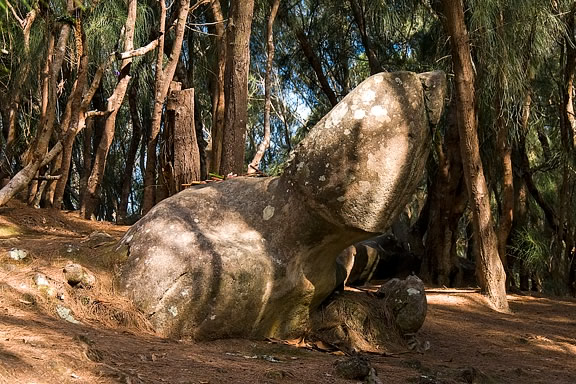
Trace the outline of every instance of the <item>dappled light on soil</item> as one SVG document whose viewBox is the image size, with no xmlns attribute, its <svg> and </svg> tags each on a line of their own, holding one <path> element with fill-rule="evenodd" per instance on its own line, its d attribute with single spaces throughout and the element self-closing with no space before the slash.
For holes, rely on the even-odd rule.
<svg viewBox="0 0 576 384">
<path fill-rule="evenodd" d="M 18 225 L 19 234 L 0 238 L 0 384 L 25 383 L 246 383 L 354 383 L 337 376 L 333 364 L 340 356 L 283 344 L 279 341 L 222 340 L 201 343 L 160 338 L 151 333 L 144 317 L 126 300 L 118 298 L 112 287 L 113 261 L 101 257 L 111 240 L 96 240 L 95 231 L 108 233 L 117 241 L 127 228 L 81 220 L 75 214 L 10 206 L 0 209 L 0 225 Z M 494 383 L 576 383 L 576 374 L 571 367 L 576 359 L 576 300 L 545 297 L 508 295 L 512 313 L 503 314 L 488 309 L 485 298 L 473 289 L 461 290 L 427 289 L 428 313 L 424 326 L 417 335 L 420 344 L 429 346 L 419 352 L 407 350 L 387 355 L 368 355 L 368 359 L 384 383 L 463 383 L 472 374 L 492 378 Z M 73 288 L 67 285 L 61 269 L 70 261 L 81 264 L 96 275 L 96 284 L 91 289 Z M 59 296 L 52 297 L 35 286 L 34 276 L 38 273 L 44 274 Z M 8 259 L 8 251 L 15 246 L 30 252 L 30 260 L 16 261 Z M 69 308 L 76 323 L 60 317 L 57 307 Z"/>
</svg>

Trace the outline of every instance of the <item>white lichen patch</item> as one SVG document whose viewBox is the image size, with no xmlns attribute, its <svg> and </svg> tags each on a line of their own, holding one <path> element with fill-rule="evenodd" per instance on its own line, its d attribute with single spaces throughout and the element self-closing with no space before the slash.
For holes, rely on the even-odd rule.
<svg viewBox="0 0 576 384">
<path fill-rule="evenodd" d="M 376 92 L 374 91 L 369 89 L 369 90 L 364 91 L 361 96 L 362 102 L 367 103 L 369 103 L 375 100 L 376 96 Z"/>
<path fill-rule="evenodd" d="M 346 197 L 344 196 L 339 196 L 337 199 L 338 202 L 344 202 L 346 199 Z"/>
<path fill-rule="evenodd" d="M 194 218 L 193 222 L 194 220 L 194 223 L 198 223 L 201 221 L 197 218 Z"/>
<path fill-rule="evenodd" d="M 168 312 L 174 317 L 176 317 L 178 315 L 178 311 L 176 307 L 175 306 L 171 306 L 170 308 L 169 306 Z"/>
<path fill-rule="evenodd" d="M 362 109 L 359 109 L 354 112 L 353 118 L 357 120 L 362 119 L 366 116 L 366 112 Z"/>
<path fill-rule="evenodd" d="M 326 128 L 330 128 L 334 126 L 339 124 L 346 115 L 348 112 L 349 108 L 347 103 L 340 103 L 340 104 L 336 106 L 336 108 L 332 110 L 329 114 L 327 119 L 325 125 Z"/>
<path fill-rule="evenodd" d="M 325 168 L 329 168 L 330 167 L 330 163 L 326 163 L 325 166 Z"/>
<path fill-rule="evenodd" d="M 269 205 L 265 207 L 263 211 L 263 220 L 266 221 L 270 219 L 274 216 L 275 208 L 272 206 Z"/>
<path fill-rule="evenodd" d="M 346 135 L 346 136 L 350 135 L 351 131 L 349 129 L 345 129 L 344 131 L 344 135 Z"/>
<path fill-rule="evenodd" d="M 388 110 L 380 105 L 376 105 L 372 107 L 370 111 L 370 114 L 375 117 L 380 117 L 387 116 L 388 114 Z"/>
<path fill-rule="evenodd" d="M 325 175 L 321 175 L 319 178 L 319 181 L 323 182 L 327 180 L 326 179 Z"/>
<path fill-rule="evenodd" d="M 421 291 L 417 289 L 413 288 L 409 288 L 408 287 L 407 292 L 409 296 L 416 295 L 420 295 L 421 293 Z"/>
<path fill-rule="evenodd" d="M 181 291 L 180 295 L 183 297 L 187 297 L 189 294 L 189 290 L 187 289 L 185 289 Z"/>
<path fill-rule="evenodd" d="M 396 76 L 395 81 L 398 85 L 402 85 L 403 84 L 402 80 L 398 77 L 397 78 Z"/>
<path fill-rule="evenodd" d="M 212 321 L 216 319 L 216 315 L 211 315 L 210 317 L 210 321 L 211 319 Z"/>
<path fill-rule="evenodd" d="M 375 83 L 377 84 L 383 82 L 384 80 L 384 79 L 383 75 L 379 74 L 381 75 L 377 75 L 373 77 L 374 84 Z"/>
<path fill-rule="evenodd" d="M 297 164 L 297 170 L 300 171 L 305 164 L 303 163 L 305 162 L 301 162 Z"/>
</svg>

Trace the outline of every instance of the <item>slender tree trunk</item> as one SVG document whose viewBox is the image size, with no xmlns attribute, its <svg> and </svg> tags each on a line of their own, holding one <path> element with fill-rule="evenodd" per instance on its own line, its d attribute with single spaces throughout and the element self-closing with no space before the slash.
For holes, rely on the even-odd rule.
<svg viewBox="0 0 576 384">
<path fill-rule="evenodd" d="M 474 69 L 471 58 L 471 49 L 466 26 L 464 20 L 464 13 L 462 0 L 442 0 L 443 22 L 446 30 L 451 39 L 452 57 L 455 75 L 456 93 L 459 101 L 457 109 L 459 123 L 460 143 L 463 163 L 464 175 L 467 186 L 478 258 L 477 263 L 477 277 L 482 288 L 494 308 L 500 311 L 508 311 L 508 305 L 505 286 L 506 278 L 503 266 L 498 253 L 498 240 L 494 230 L 488 190 L 480 156 L 476 110 Z"/>
<path fill-rule="evenodd" d="M 274 37 L 273 28 L 275 19 L 279 8 L 280 0 L 273 0 L 267 24 L 267 55 L 265 79 L 264 83 L 265 97 L 264 120 L 264 135 L 262 140 L 258 147 L 255 155 L 248 167 L 248 174 L 252 174 L 259 170 L 259 164 L 265 152 L 270 145 L 271 127 L 270 119 L 271 111 L 271 89 L 274 53 L 275 49 L 274 44 Z"/>
<path fill-rule="evenodd" d="M 499 113 L 496 120 L 496 124 L 498 128 L 497 141 L 497 146 L 502 169 L 502 185 L 500 201 L 500 214 L 497 232 L 498 244 L 498 250 L 503 265 L 506 270 L 508 265 L 507 256 L 507 249 L 508 239 L 513 225 L 514 205 L 514 189 L 512 159 L 512 149 L 509 140 L 509 126 L 504 120 L 503 112 L 501 108 L 496 108 Z"/>
<path fill-rule="evenodd" d="M 332 108 L 338 103 L 338 99 L 327 78 L 322 67 L 320 59 L 314 49 L 311 45 L 309 39 L 301 28 L 296 27 L 295 33 L 304 55 L 313 69 L 320 84 L 322 90 L 328 99 Z"/>
<path fill-rule="evenodd" d="M 29 147 L 24 155 L 25 167 L 12 178 L 7 185 L 0 189 L 0 206 L 5 204 L 18 193 L 29 186 L 39 169 L 49 163 L 45 161 L 47 157 L 51 157 L 50 161 L 59 153 L 62 147 L 60 146 L 58 150 L 54 152 L 52 150 L 47 154 L 50 140 L 53 131 L 56 114 L 57 82 L 62 65 L 70 31 L 70 27 L 67 23 L 61 27 L 57 43 L 52 35 L 50 35 L 46 57 L 46 62 L 42 76 L 42 101 L 40 127 L 34 141 Z M 30 195 L 35 196 L 35 188 Z M 68 7 L 73 3 L 69 0 Z"/>
<path fill-rule="evenodd" d="M 559 192 L 559 202 L 558 219 L 559 225 L 556 230 L 556 239 L 557 249 L 551 261 L 550 270 L 554 284 L 555 294 L 567 294 L 570 288 L 570 258 L 572 254 L 572 243 L 573 221 L 569 213 L 571 209 L 573 199 L 571 193 L 574 188 L 573 168 L 576 163 L 575 154 L 576 126 L 576 117 L 574 109 L 574 81 L 576 73 L 576 51 L 574 35 L 576 28 L 575 22 L 576 12 L 576 4 L 573 4 L 570 10 L 566 15 L 566 25 L 567 31 L 563 46 L 565 53 L 565 59 L 563 71 L 563 83 L 561 89 L 561 98 L 562 102 L 560 124 L 563 151 L 567 160 L 563 165 L 562 182 Z"/>
<path fill-rule="evenodd" d="M 108 153 L 114 137 L 116 117 L 121 106 L 130 80 L 130 69 L 133 58 L 129 57 L 122 60 L 118 80 L 116 87 L 107 104 L 107 115 L 102 138 L 98 146 L 92 166 L 92 170 L 88 179 L 86 188 L 83 194 L 80 210 L 82 216 L 89 219 L 95 216 L 100 200 L 100 189 L 104 174 Z M 128 12 L 125 24 L 125 30 L 124 51 L 127 52 L 135 49 L 133 44 L 135 25 L 137 10 L 137 0 L 128 0 Z"/>
<path fill-rule="evenodd" d="M 163 67 L 164 55 L 164 36 L 160 36 L 156 65 L 155 93 L 154 104 L 151 121 L 151 130 L 147 145 L 147 150 L 146 167 L 144 177 L 144 192 L 142 212 L 145 214 L 152 208 L 156 201 L 155 194 L 157 158 L 156 149 L 161 126 L 162 114 L 162 109 L 177 66 L 182 46 L 188 13 L 190 8 L 189 0 L 179 0 L 177 22 L 175 30 L 175 37 L 171 53 L 165 68 Z M 160 33 L 163 35 L 165 31 L 166 9 L 164 1 L 160 1 L 161 10 L 160 25 Z"/>
<path fill-rule="evenodd" d="M 223 139 L 222 160 L 220 169 L 222 174 L 242 174 L 244 166 L 248 97 L 248 77 L 250 61 L 250 51 L 249 47 L 254 5 L 254 0 L 247 0 L 240 2 L 232 2 L 227 34 L 227 54 L 225 74 L 225 122 L 226 126 Z"/>
<path fill-rule="evenodd" d="M 216 35 L 215 42 L 216 60 L 214 73 L 215 73 L 214 79 L 212 83 L 212 124 L 211 139 L 209 153 L 209 171 L 219 174 L 222 156 L 222 150 L 224 131 L 225 105 L 224 84 L 225 69 L 226 63 L 226 29 L 224 26 L 224 18 L 219 0 L 214 0 L 211 5 L 215 26 Z"/>
<path fill-rule="evenodd" d="M 351 7 L 354 20 L 358 28 L 364 49 L 367 57 L 371 75 L 384 71 L 378 59 L 371 39 L 369 35 L 368 35 L 364 10 L 363 7 L 363 0 L 349 0 Z"/>
<path fill-rule="evenodd" d="M 132 178 L 135 164 L 136 157 L 142 137 L 142 126 L 137 107 L 137 93 L 138 95 L 137 81 L 134 81 L 128 90 L 129 94 L 128 98 L 132 125 L 132 134 L 129 148 L 126 159 L 126 164 L 123 175 L 120 200 L 117 217 L 117 222 L 121 224 L 127 223 L 127 211 L 132 182 Z"/>
<path fill-rule="evenodd" d="M 30 53 L 30 34 L 32 26 L 37 17 L 38 13 L 38 9 L 32 9 L 27 14 L 24 20 L 18 20 L 22 29 L 24 44 L 24 54 L 22 57 L 22 65 L 18 74 L 18 79 L 14 82 L 14 86 L 11 90 L 9 100 L 1 100 L 3 104 L 8 106 L 6 113 L 3 115 L 7 118 L 3 120 L 3 133 L 5 142 L 4 153 L 1 153 L 1 145 L 0 148 L 0 181 L 6 176 L 10 174 L 11 164 L 14 155 L 13 150 L 13 146 L 17 138 L 16 122 L 22 95 L 22 87 L 30 72 L 30 66 L 31 62 Z"/>
<path fill-rule="evenodd" d="M 299 43 L 301 49 L 308 62 L 314 71 L 315 73 L 321 89 L 328 99 L 329 103 L 333 107 L 338 103 L 338 99 L 328 80 L 328 79 L 322 67 L 322 63 L 315 50 L 312 46 L 307 35 L 303 30 L 301 26 L 295 24 L 291 19 L 288 11 L 285 6 L 280 7 L 278 16 L 292 31 L 295 35 Z"/>
</svg>

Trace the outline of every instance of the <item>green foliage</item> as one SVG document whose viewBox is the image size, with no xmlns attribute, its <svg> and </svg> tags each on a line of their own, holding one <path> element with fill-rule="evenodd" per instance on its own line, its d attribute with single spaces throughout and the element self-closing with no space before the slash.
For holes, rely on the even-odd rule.
<svg viewBox="0 0 576 384">
<path fill-rule="evenodd" d="M 518 258 L 529 272 L 541 275 L 548 270 L 549 261 L 551 252 L 547 244 L 546 240 L 537 229 L 530 227 L 525 227 L 512 233 L 512 245 L 509 246 L 510 251 Z"/>
</svg>

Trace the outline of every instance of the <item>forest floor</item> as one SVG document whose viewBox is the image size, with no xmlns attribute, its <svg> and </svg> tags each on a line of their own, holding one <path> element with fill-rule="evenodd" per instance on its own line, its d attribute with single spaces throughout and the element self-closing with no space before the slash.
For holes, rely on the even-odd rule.
<svg viewBox="0 0 576 384">
<path fill-rule="evenodd" d="M 101 256 L 128 228 L 105 223 L 82 220 L 74 213 L 51 210 L 36 210 L 12 202 L 8 207 L 0 208 L 0 383 L 197 383 L 355 383 L 338 377 L 333 364 L 340 356 L 269 341 L 225 340 L 198 342 L 165 339 L 155 336 L 142 316 L 126 301 L 113 294 L 112 283 L 113 262 Z M 367 357 L 383 383 L 555 383 L 576 383 L 576 300 L 535 295 L 509 295 L 511 314 L 496 313 L 487 307 L 484 297 L 473 290 L 430 289 L 427 294 L 429 309 L 426 321 L 417 337 L 430 348 L 425 352 L 405 351 L 387 356 L 371 355 Z M 71 261 L 79 263 L 95 274 L 97 281 L 92 289 L 72 288 L 66 282 L 61 269 Z M 28 256 L 19 262 L 9 256 L 12 249 L 28 250 Z"/>
</svg>

